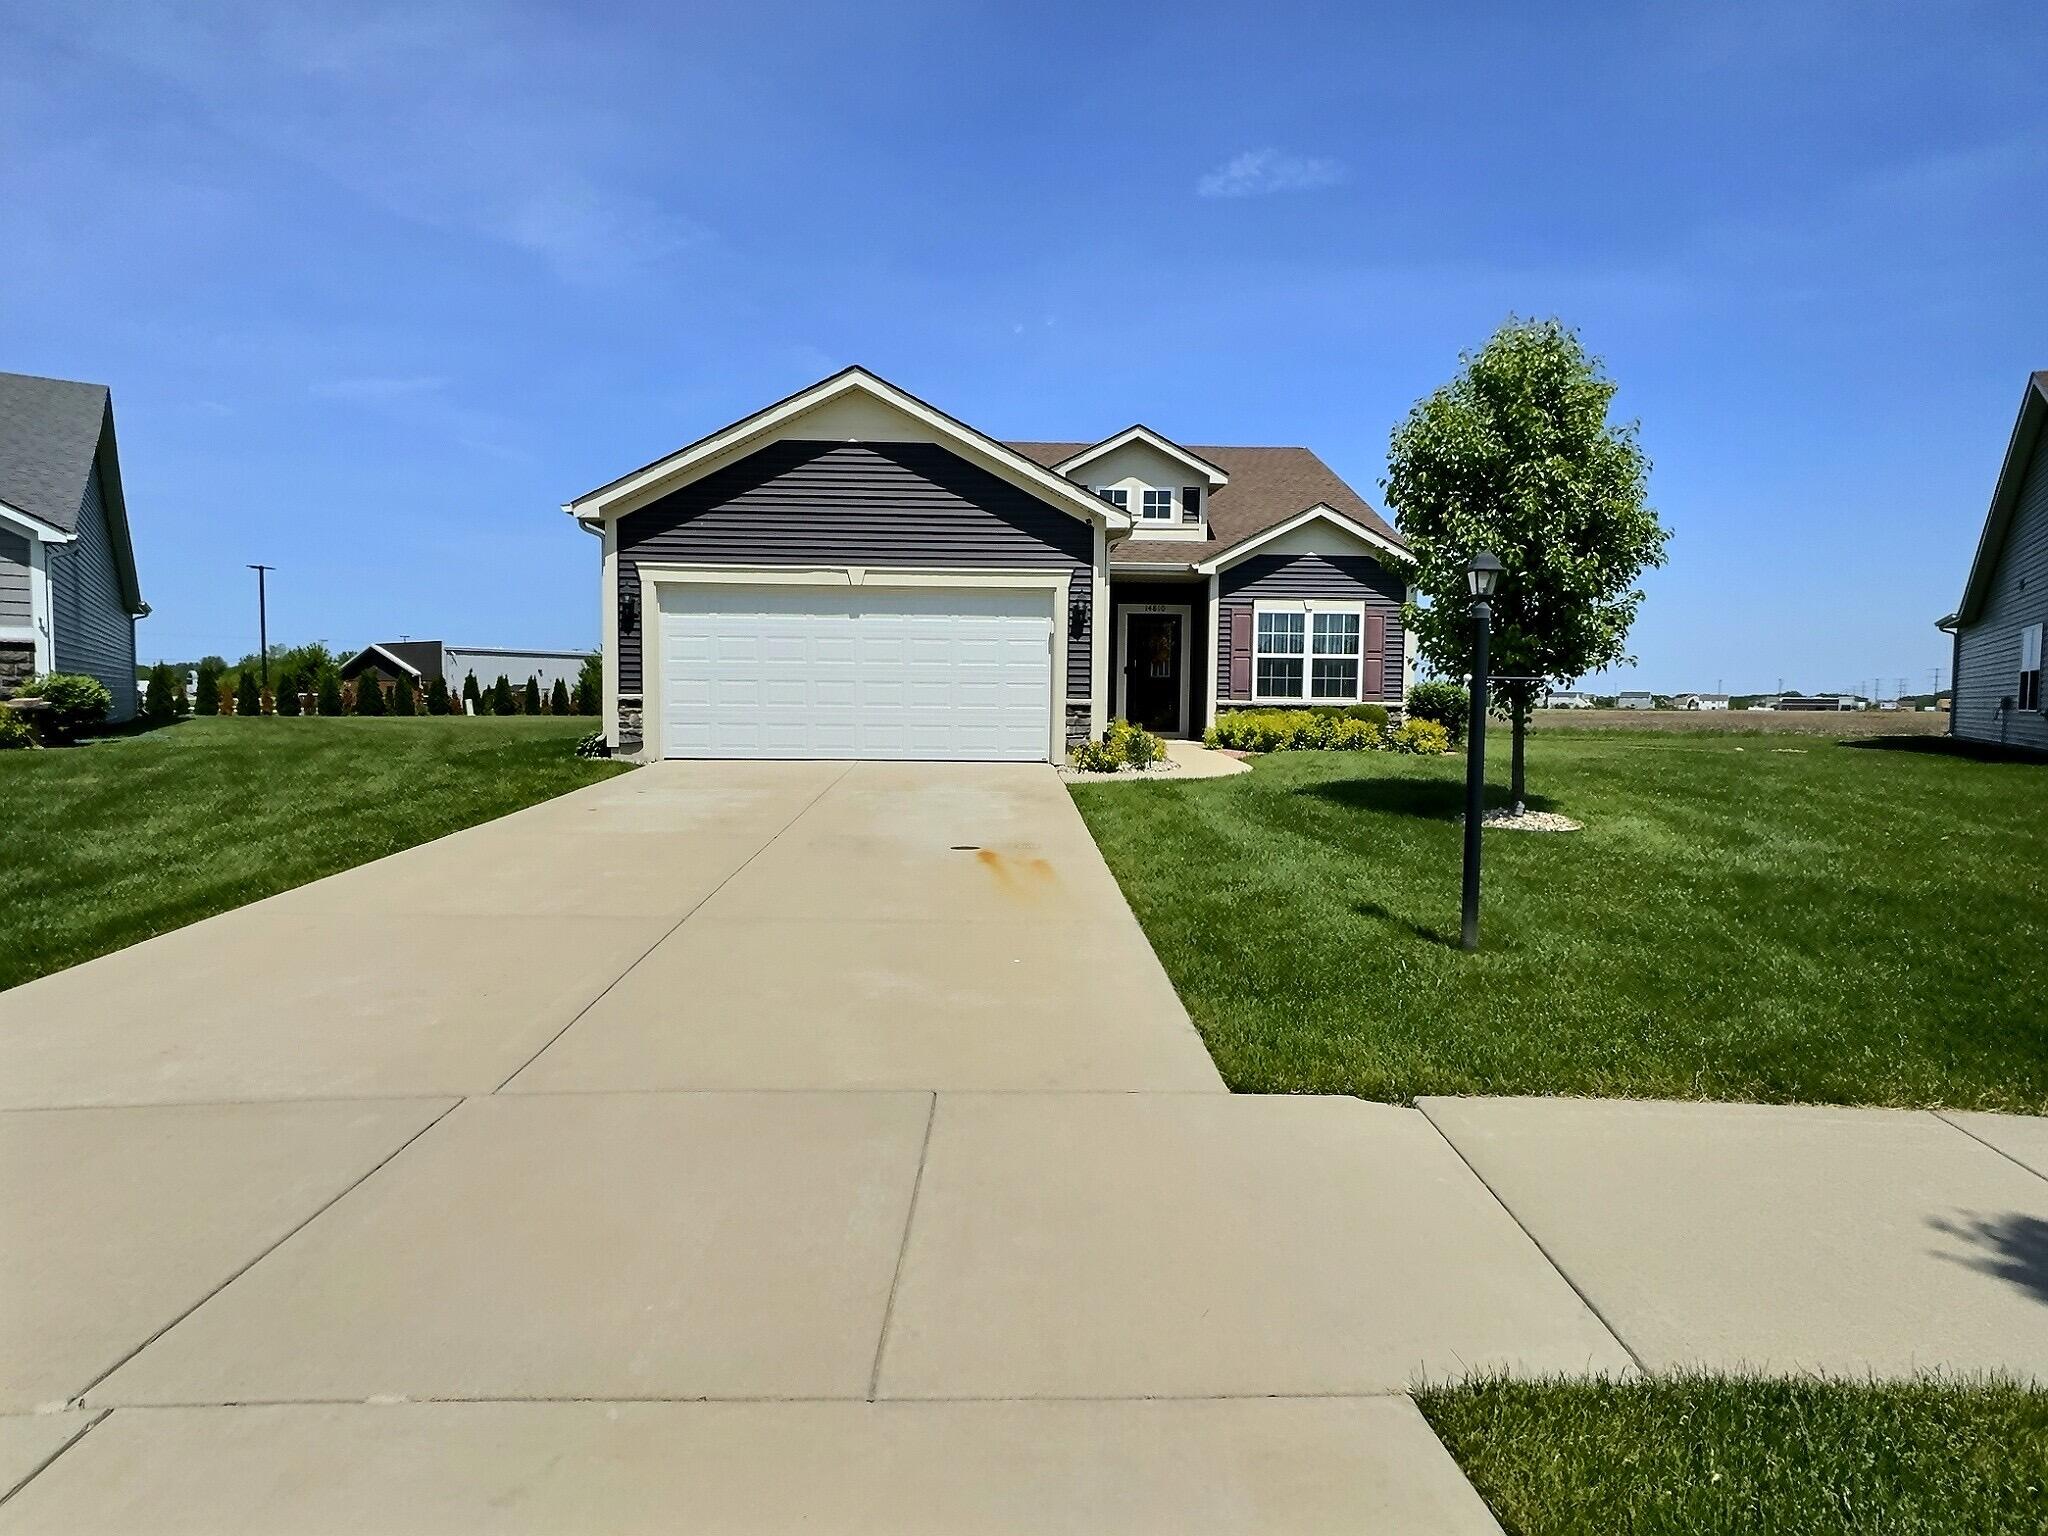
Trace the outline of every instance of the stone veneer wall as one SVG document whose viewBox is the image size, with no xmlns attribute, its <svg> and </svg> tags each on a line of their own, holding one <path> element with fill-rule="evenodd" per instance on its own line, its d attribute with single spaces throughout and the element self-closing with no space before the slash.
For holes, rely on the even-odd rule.
<svg viewBox="0 0 2048 1536">
<path fill-rule="evenodd" d="M 33 641 L 0 640 L 0 698 L 11 697 L 14 689 L 27 680 L 35 671 L 35 650 Z"/>
</svg>

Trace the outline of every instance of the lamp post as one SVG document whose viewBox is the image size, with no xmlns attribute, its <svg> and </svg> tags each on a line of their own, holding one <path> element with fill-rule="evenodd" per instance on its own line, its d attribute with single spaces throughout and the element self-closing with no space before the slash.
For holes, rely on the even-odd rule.
<svg viewBox="0 0 2048 1536">
<path fill-rule="evenodd" d="M 265 580 L 267 573 L 276 568 L 268 565 L 251 563 L 248 568 L 257 572 L 259 591 L 259 653 L 262 684 L 266 691 L 269 686 L 267 632 L 267 606 Z"/>
<path fill-rule="evenodd" d="M 1488 709 L 1488 676 L 1491 617 L 1489 602 L 1504 567 L 1491 552 L 1481 551 L 1473 555 L 1467 566 L 1469 592 L 1474 600 L 1475 646 L 1467 742 L 1466 808 L 1464 832 L 1461 946 L 1469 952 L 1478 947 L 1482 828 L 1484 815 L 1484 773 L 1485 726 Z"/>
</svg>

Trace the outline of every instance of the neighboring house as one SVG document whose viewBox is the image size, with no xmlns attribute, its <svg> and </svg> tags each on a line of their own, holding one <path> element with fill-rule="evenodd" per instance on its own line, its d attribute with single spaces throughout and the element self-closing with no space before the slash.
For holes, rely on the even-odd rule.
<svg viewBox="0 0 2048 1536">
<path fill-rule="evenodd" d="M 645 757 L 875 757 L 1052 760 L 1120 715 L 1171 736 L 1198 736 L 1223 707 L 1402 701 L 1410 663 L 1400 612 L 1407 593 L 1407 547 L 1380 515 L 1306 448 L 1186 445 L 1136 425 L 1096 442 L 998 441 L 857 367 L 848 369 L 582 496 L 563 509 L 602 539 L 606 733 L 619 751 Z"/>
<path fill-rule="evenodd" d="M 1993 495 L 1959 608 L 1939 624 L 1954 636 L 1950 734 L 1958 738 L 2048 750 L 2048 704 L 2042 689 L 2043 635 L 2048 619 L 2048 449 L 2042 448 L 2048 421 L 2048 370 L 2031 375 Z"/>
<path fill-rule="evenodd" d="M 1554 690 L 1546 693 L 1540 707 L 1551 709 L 1591 709 L 1596 707 L 1594 696 L 1590 694 L 1576 691 Z"/>
<path fill-rule="evenodd" d="M 1621 692 L 1617 698 L 1617 707 L 1622 709 L 1651 710 L 1657 708 L 1655 695 L 1647 692 Z"/>
<path fill-rule="evenodd" d="M 1685 710 L 1715 710 L 1724 711 L 1730 709 L 1730 696 L 1725 694 L 1682 693 L 1674 697 L 1674 707 Z"/>
<path fill-rule="evenodd" d="M 345 681 L 372 670 L 388 684 L 404 674 L 422 691 L 438 676 L 444 681 L 451 695 L 461 697 L 466 676 L 474 673 L 480 690 L 492 686 L 501 674 L 515 687 L 523 687 L 529 677 L 536 678 L 543 693 L 549 692 L 557 679 L 573 690 L 590 652 L 451 646 L 439 641 L 394 641 L 372 644 L 342 664 L 339 674 Z"/>
<path fill-rule="evenodd" d="M 126 720 L 136 712 L 135 620 L 150 611 L 140 596 L 117 453 L 110 390 L 98 385 L 0 372 L 0 697 L 32 674 L 52 671 L 90 675 L 106 685 L 112 697 L 111 720 Z"/>
</svg>

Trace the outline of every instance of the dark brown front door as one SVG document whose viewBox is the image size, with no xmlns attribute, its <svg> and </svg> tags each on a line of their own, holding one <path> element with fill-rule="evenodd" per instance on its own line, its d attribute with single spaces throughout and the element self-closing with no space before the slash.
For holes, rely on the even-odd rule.
<svg viewBox="0 0 2048 1536">
<path fill-rule="evenodd" d="M 1182 683 L 1181 670 L 1183 616 L 1177 613 L 1154 613 L 1131 611 L 1126 614 L 1125 703 L 1126 719 L 1149 730 L 1178 733 L 1185 729 L 1181 716 Z"/>
</svg>

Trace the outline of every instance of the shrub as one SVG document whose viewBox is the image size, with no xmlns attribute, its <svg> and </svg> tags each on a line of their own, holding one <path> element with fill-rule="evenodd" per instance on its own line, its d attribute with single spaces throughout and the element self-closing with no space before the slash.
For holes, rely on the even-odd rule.
<svg viewBox="0 0 2048 1536">
<path fill-rule="evenodd" d="M 1375 750 L 1387 745 L 1384 708 L 1379 706 L 1351 706 L 1344 709 L 1269 709 L 1225 712 L 1203 738 L 1208 745 L 1258 753 L 1286 750 Z M 1352 710 L 1373 710 L 1375 714 L 1353 714 Z"/>
<path fill-rule="evenodd" d="M 373 717 L 383 716 L 387 713 L 386 700 L 381 678 L 376 673 L 366 670 L 358 675 L 355 680 L 355 712 L 358 716 Z"/>
<path fill-rule="evenodd" d="M 344 702 L 337 674 L 331 670 L 322 673 L 317 691 L 316 706 L 318 715 L 325 717 L 337 717 L 344 714 Z"/>
<path fill-rule="evenodd" d="M 261 696 L 256 674 L 244 669 L 239 675 L 235 697 L 235 712 L 237 716 L 254 717 L 261 715 Z"/>
<path fill-rule="evenodd" d="M 585 758 L 609 758 L 612 754 L 607 740 L 602 732 L 596 732 L 581 738 L 576 747 L 577 756 Z"/>
<path fill-rule="evenodd" d="M 44 717 L 48 733 L 56 740 L 68 740 L 102 722 L 112 708 L 112 696 L 106 686 L 94 678 L 75 674 L 50 673 L 30 678 L 15 690 L 18 697 L 43 699 L 50 707 Z"/>
<path fill-rule="evenodd" d="M 426 712 L 432 716 L 447 716 L 451 708 L 447 685 L 442 677 L 436 676 L 429 683 L 426 698 Z"/>
<path fill-rule="evenodd" d="M 219 685 L 220 673 L 202 665 L 197 678 L 194 702 L 195 713 L 202 716 L 214 716 L 219 714 L 221 701 Z"/>
<path fill-rule="evenodd" d="M 564 679 L 558 676 L 555 680 L 550 694 L 550 712 L 555 715 L 568 715 L 571 711 L 568 688 Z"/>
<path fill-rule="evenodd" d="M 530 674 L 524 690 L 523 713 L 529 715 L 538 715 L 541 711 L 541 694 L 536 675 Z"/>
<path fill-rule="evenodd" d="M 34 733 L 25 720 L 4 706 L 0 706 L 0 751 L 28 749 L 36 745 Z"/>
<path fill-rule="evenodd" d="M 166 724 L 175 717 L 177 710 L 174 692 L 177 686 L 169 664 L 158 662 L 149 670 L 142 711 L 145 720 L 154 725 Z"/>
<path fill-rule="evenodd" d="M 513 693 L 507 675 L 501 674 L 491 689 L 491 713 L 500 716 L 512 716 L 517 712 Z"/>
<path fill-rule="evenodd" d="M 1396 751 L 1420 755 L 1441 755 L 1451 751 L 1451 738 L 1444 726 L 1435 720 L 1412 717 L 1393 733 L 1392 744 Z"/>
<path fill-rule="evenodd" d="M 1407 698 L 1407 713 L 1409 718 L 1433 722 L 1442 726 L 1451 744 L 1460 741 L 1472 706 L 1469 691 L 1462 685 L 1446 681 L 1432 681 L 1415 684 L 1409 691 Z"/>
<path fill-rule="evenodd" d="M 285 717 L 298 717 L 302 712 L 302 703 L 300 695 L 300 679 L 294 675 L 287 674 L 280 679 L 275 701 L 275 714 Z"/>
<path fill-rule="evenodd" d="M 1126 767 L 1143 768 L 1166 757 L 1165 743 L 1154 734 L 1124 720 L 1111 721 L 1100 739 L 1081 743 L 1070 750 L 1069 759 L 1072 766 L 1084 772 L 1116 772 Z"/>
<path fill-rule="evenodd" d="M 600 658 L 593 656 L 585 660 L 580 670 L 575 688 L 575 708 L 577 713 L 584 715 L 596 715 L 601 711 L 603 683 L 602 664 Z"/>
<path fill-rule="evenodd" d="M 391 715 L 403 717 L 413 717 L 416 713 L 416 697 L 414 688 L 409 676 L 402 674 L 394 682 L 391 700 Z"/>
<path fill-rule="evenodd" d="M 462 690 L 462 696 L 466 713 L 483 713 L 481 695 L 475 675 L 472 671 L 466 674 Z"/>
</svg>

